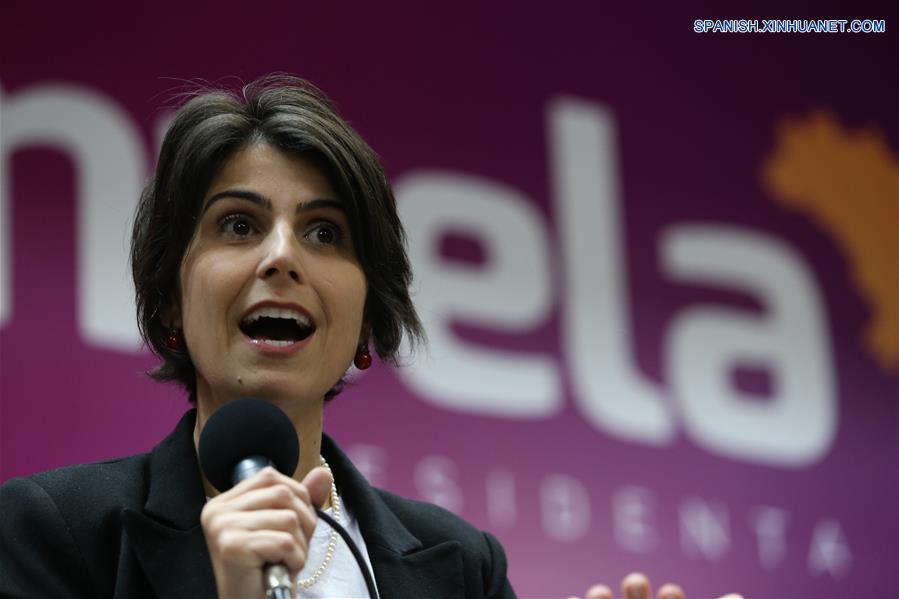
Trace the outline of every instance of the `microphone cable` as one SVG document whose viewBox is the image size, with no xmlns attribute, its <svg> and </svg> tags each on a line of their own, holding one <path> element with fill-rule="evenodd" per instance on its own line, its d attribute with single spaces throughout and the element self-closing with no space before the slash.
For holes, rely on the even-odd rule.
<svg viewBox="0 0 899 599">
<path fill-rule="evenodd" d="M 324 521 L 343 538 L 353 555 L 363 576 L 367 588 L 368 594 L 371 599 L 380 599 L 368 566 L 363 557 L 360 551 L 346 530 L 334 519 L 321 509 L 316 507 L 315 511 L 320 518 Z M 290 589 L 283 586 L 272 587 L 267 594 L 268 599 L 294 599 L 291 594 Z"/>
<path fill-rule="evenodd" d="M 342 537 L 351 551 L 362 573 L 368 592 L 370 599 L 379 599 L 377 589 L 371 575 L 371 572 L 360 551 L 347 532 L 340 524 L 329 515 L 319 508 L 315 508 L 317 515 Z"/>
</svg>

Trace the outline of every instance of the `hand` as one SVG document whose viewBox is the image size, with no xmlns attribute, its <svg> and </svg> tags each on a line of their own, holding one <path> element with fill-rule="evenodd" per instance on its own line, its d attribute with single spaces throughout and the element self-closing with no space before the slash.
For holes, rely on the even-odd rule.
<svg viewBox="0 0 899 599">
<path fill-rule="evenodd" d="M 331 474 L 325 468 L 314 468 L 300 483 L 271 468 L 267 468 L 225 492 L 209 500 L 201 513 L 201 522 L 212 563 L 219 598 L 264 598 L 262 567 L 268 563 L 283 563 L 290 572 L 291 579 L 295 580 L 305 563 L 308 552 L 308 542 L 315 528 L 317 517 L 313 506 L 321 506 L 327 498 L 331 483 Z"/>
<path fill-rule="evenodd" d="M 626 599 L 652 599 L 651 585 L 647 577 L 640 573 L 631 573 L 621 582 L 622 596 Z M 685 595 L 680 586 L 669 583 L 662 586 L 656 595 L 656 599 L 685 599 Z M 608 586 L 597 584 L 589 588 L 583 599 L 613 599 L 613 594 Z M 743 599 L 739 594 L 729 594 L 718 599 Z M 568 599 L 580 599 L 575 596 Z"/>
</svg>

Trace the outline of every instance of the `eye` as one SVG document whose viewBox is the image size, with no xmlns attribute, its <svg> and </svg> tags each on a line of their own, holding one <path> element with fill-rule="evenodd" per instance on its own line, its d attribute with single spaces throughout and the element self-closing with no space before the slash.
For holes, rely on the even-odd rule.
<svg viewBox="0 0 899 599">
<path fill-rule="evenodd" d="M 219 228 L 226 236 L 234 238 L 244 238 L 255 232 L 255 228 L 250 218 L 244 214 L 236 213 L 225 216 L 219 223 Z"/>
<path fill-rule="evenodd" d="M 341 241 L 342 231 L 337 225 L 327 222 L 322 222 L 316 224 L 307 234 L 307 238 L 318 244 L 327 245 L 333 245 L 337 244 Z"/>
</svg>

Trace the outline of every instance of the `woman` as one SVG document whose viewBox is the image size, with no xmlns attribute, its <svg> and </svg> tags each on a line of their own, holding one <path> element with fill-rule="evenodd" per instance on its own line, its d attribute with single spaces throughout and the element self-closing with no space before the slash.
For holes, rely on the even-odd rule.
<svg viewBox="0 0 899 599">
<path fill-rule="evenodd" d="M 0 596 L 66 597 L 263 597 L 261 569 L 265 563 L 285 563 L 304 597 L 367 596 L 362 577 L 346 545 L 317 523 L 313 506 L 324 506 L 347 527 L 366 557 L 382 597 L 513 597 L 500 543 L 444 510 L 371 488 L 334 443 L 321 433 L 324 403 L 335 396 L 351 363 L 364 370 L 371 364 L 371 347 L 385 360 L 395 362 L 402 337 L 420 341 L 423 332 L 408 292 L 411 275 L 391 188 L 374 152 L 336 113 L 323 94 L 301 80 L 273 76 L 244 87 L 241 95 L 212 90 L 193 97 L 178 113 L 164 141 L 154 179 L 143 193 L 134 225 L 132 258 L 139 322 L 144 339 L 163 362 L 152 375 L 182 384 L 195 407 L 151 453 L 103 463 L 70 467 L 8 482 L 0 491 L 4 514 L 0 526 Z M 280 407 L 293 423 L 301 443 L 300 462 L 292 478 L 269 469 L 221 494 L 201 476 L 195 448 L 206 421 L 219 406 L 241 397 L 257 397 Z"/>
</svg>

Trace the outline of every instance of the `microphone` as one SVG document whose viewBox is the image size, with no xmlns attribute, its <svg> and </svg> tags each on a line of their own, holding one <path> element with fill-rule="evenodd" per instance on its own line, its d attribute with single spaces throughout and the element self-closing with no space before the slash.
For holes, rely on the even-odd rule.
<svg viewBox="0 0 899 599">
<path fill-rule="evenodd" d="M 209 482 L 221 493 L 271 465 L 284 475 L 292 476 L 299 462 L 300 446 L 296 432 L 289 418 L 278 407 L 259 399 L 244 398 L 227 403 L 216 410 L 206 423 L 200 438 L 198 452 L 201 469 Z M 267 599 L 291 599 L 291 582 L 288 569 L 282 564 L 266 564 L 263 578 Z M 377 590 L 367 565 L 360 551 L 344 528 L 321 509 L 315 507 L 316 514 L 336 531 L 348 545 L 362 573 L 370 598 L 378 599 Z"/>
<path fill-rule="evenodd" d="M 206 423 L 201 435 L 198 449 L 200 465 L 207 479 L 219 492 L 223 492 L 271 465 L 284 475 L 292 476 L 299 461 L 299 443 L 294 427 L 284 412 L 275 406 L 262 400 L 246 398 L 230 402 L 216 410 Z M 291 599 L 291 582 L 288 569 L 282 564 L 267 564 L 264 569 L 264 583 L 267 597 L 271 599 Z"/>
</svg>

